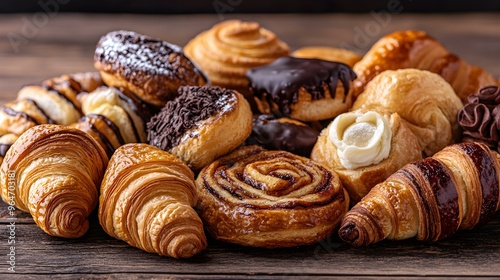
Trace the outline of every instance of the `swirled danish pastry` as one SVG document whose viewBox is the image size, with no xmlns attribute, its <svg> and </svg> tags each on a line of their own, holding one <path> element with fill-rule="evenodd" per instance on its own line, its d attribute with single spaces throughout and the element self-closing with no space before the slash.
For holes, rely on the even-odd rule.
<svg viewBox="0 0 500 280">
<path fill-rule="evenodd" d="M 339 178 L 335 173 L 305 157 L 301 157 L 285 151 L 269 151 L 257 146 L 245 146 L 224 157 L 219 159 L 203 169 L 198 176 L 196 184 L 200 198 L 197 206 L 209 232 L 216 239 L 241 245 L 271 248 L 296 246 L 315 243 L 331 234 L 348 208 L 350 198 L 342 186 Z"/>
</svg>

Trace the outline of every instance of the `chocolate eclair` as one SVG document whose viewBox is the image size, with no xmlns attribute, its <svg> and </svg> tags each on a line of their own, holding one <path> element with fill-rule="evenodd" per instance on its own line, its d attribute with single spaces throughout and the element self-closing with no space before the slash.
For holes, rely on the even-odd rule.
<svg viewBox="0 0 500 280">
<path fill-rule="evenodd" d="M 266 114 L 272 113 L 279 116 L 285 116 L 302 121 L 315 121 L 333 118 L 339 114 L 347 111 L 352 106 L 352 82 L 357 76 L 347 64 L 316 59 L 309 59 L 289 57 L 281 57 L 271 64 L 251 69 L 247 73 L 259 112 Z"/>
<path fill-rule="evenodd" d="M 320 132 L 299 121 L 284 117 L 278 118 L 273 115 L 259 115 L 254 117 L 252 132 L 250 136 L 245 142 L 249 145 L 258 145 L 270 150 L 283 150 L 302 156 L 309 157 L 312 149 L 317 141 Z"/>
<path fill-rule="evenodd" d="M 190 166 L 193 170 L 198 171 L 220 156 L 230 152 L 244 142 L 251 132 L 252 126 L 252 113 L 249 105 L 242 95 L 236 91 L 218 87 L 198 86 L 179 87 L 179 96 L 165 105 L 158 114 L 154 116 L 147 125 L 149 144 L 176 155 Z"/>
<path fill-rule="evenodd" d="M 111 32 L 102 37 L 97 45 L 94 56 L 94 66 L 99 70 L 104 81 L 108 86 L 121 87 L 127 92 L 136 94 L 139 98 L 148 103 L 157 106 L 162 106 L 168 101 L 176 97 L 178 87 L 185 85 L 204 85 L 208 81 L 205 76 L 184 54 L 181 47 L 170 43 L 133 32 L 120 30 Z"/>
</svg>

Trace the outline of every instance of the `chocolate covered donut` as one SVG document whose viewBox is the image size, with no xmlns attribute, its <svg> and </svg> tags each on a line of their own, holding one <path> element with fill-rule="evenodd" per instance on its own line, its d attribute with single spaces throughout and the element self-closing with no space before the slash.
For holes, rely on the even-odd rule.
<svg viewBox="0 0 500 280">
<path fill-rule="evenodd" d="M 204 75 L 184 54 L 181 47 L 134 32 L 121 30 L 111 32 L 102 37 L 97 45 L 94 56 L 94 65 L 101 73 L 102 78 L 108 86 L 121 87 L 135 94 L 144 101 L 160 107 L 177 96 L 177 89 L 184 85 L 204 85 L 207 81 Z"/>
</svg>

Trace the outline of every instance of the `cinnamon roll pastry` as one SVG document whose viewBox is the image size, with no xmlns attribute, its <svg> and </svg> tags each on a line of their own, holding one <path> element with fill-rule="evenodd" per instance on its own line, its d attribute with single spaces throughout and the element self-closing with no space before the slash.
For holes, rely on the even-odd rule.
<svg viewBox="0 0 500 280">
<path fill-rule="evenodd" d="M 500 207 L 499 198 L 500 157 L 498 153 L 489 149 L 485 144 L 473 142 L 464 142 L 448 146 L 432 157 L 410 163 L 392 175 L 385 181 L 377 185 L 356 205 L 343 218 L 339 234 L 344 241 L 356 246 L 364 246 L 378 242 L 384 239 L 398 240 L 412 238 L 429 242 L 434 242 L 453 235 L 458 229 L 471 229 L 476 228 L 488 222 Z"/>
<path fill-rule="evenodd" d="M 383 114 L 373 111 L 364 112 L 354 111 L 338 115 L 327 128 L 323 130 L 311 154 L 311 158 L 335 171 L 340 178 L 342 184 L 349 194 L 352 205 L 358 202 L 376 185 L 381 182 L 408 163 L 422 158 L 421 149 L 417 138 L 404 121 L 397 113 L 390 114 Z"/>
<path fill-rule="evenodd" d="M 458 122 L 462 130 L 462 141 L 472 141 L 481 142 L 487 145 L 492 149 L 500 152 L 499 146 L 500 138 L 500 87 L 491 85 L 481 88 L 478 93 L 471 94 L 468 98 L 468 103 L 458 112 Z"/>
<path fill-rule="evenodd" d="M 102 183 L 98 215 L 101 226 L 111 236 L 145 251 L 175 258 L 187 258 L 199 253 L 207 246 L 206 238 L 204 234 L 202 221 L 193 208 L 197 201 L 197 194 L 195 188 L 193 173 L 183 162 L 174 156 L 155 147 L 145 144 L 128 144 L 118 148 L 111 158 Z"/>
<path fill-rule="evenodd" d="M 268 65 L 254 68 L 248 71 L 247 75 L 250 81 L 250 85 L 260 112 L 264 114 L 274 114 L 278 116 L 286 116 L 297 120 L 306 122 L 331 119 L 339 114 L 347 111 L 352 106 L 352 81 L 357 77 L 350 67 L 345 64 L 315 59 L 308 59 L 289 57 L 283 57 Z"/>
<path fill-rule="evenodd" d="M 101 37 L 97 45 L 94 56 L 94 67 L 100 71 L 102 78 L 106 84 L 111 87 L 123 88 L 126 93 L 132 93 L 145 102 L 160 107 L 177 96 L 177 89 L 181 86 L 187 85 L 200 86 L 206 84 L 207 80 L 203 73 L 184 55 L 181 47 L 167 42 L 129 31 L 120 30 L 111 32 Z"/>
<path fill-rule="evenodd" d="M 303 47 L 296 50 L 292 53 L 292 57 L 303 58 L 312 58 L 330 61 L 335 62 L 340 62 L 345 64 L 352 68 L 356 63 L 362 59 L 362 56 L 352 51 L 345 49 L 332 47 L 320 46 L 309 46 L 307 47 Z"/>
<path fill-rule="evenodd" d="M 197 207 L 209 233 L 216 239 L 241 245 L 270 248 L 299 246 L 317 242 L 331 234 L 348 208 L 349 202 L 348 194 L 343 188 L 337 175 L 326 168 L 306 158 L 284 151 L 269 151 L 257 146 L 246 146 L 238 149 L 232 153 L 217 160 L 202 170 L 195 181 L 200 198 Z"/>
<path fill-rule="evenodd" d="M 43 124 L 32 128 L 21 135 L 8 151 L 1 166 L 0 175 L 0 184 L 2 200 L 15 206 L 19 209 L 30 213 L 38 226 L 49 235 L 68 238 L 78 238 L 85 234 L 89 227 L 88 217 L 97 205 L 98 199 L 98 187 L 104 174 L 108 159 L 104 151 L 94 139 L 82 131 L 64 126 L 48 124 Z"/>
<path fill-rule="evenodd" d="M 355 64 L 353 68 L 358 77 L 354 83 L 356 97 L 362 92 L 369 81 L 379 74 L 386 70 L 393 70 L 407 68 L 414 68 L 422 70 L 427 70 L 440 75 L 450 84 L 463 103 L 465 103 L 469 94 L 476 92 L 482 87 L 489 85 L 498 85 L 497 79 L 491 74 L 479 67 L 468 63 L 456 55 L 449 52 L 443 45 L 423 31 L 408 30 L 406 31 L 399 31 L 386 35 L 373 45 L 371 49 L 365 54 L 362 60 Z"/>
<path fill-rule="evenodd" d="M 148 122 L 151 116 L 148 107 L 138 99 L 131 95 L 130 96 L 115 88 L 109 87 L 101 87 L 92 92 L 79 95 L 79 99 L 82 105 L 82 110 L 85 115 L 73 126 L 88 133 L 96 139 L 106 151 L 109 157 L 118 147 L 127 143 L 143 143 L 147 141 L 146 123 Z"/>
<path fill-rule="evenodd" d="M 351 110 L 361 109 L 365 111 L 371 110 L 390 113 L 398 113 L 407 123 L 409 127 L 418 138 L 422 151 L 429 157 L 446 146 L 459 140 L 461 132 L 457 120 L 458 111 L 464 106 L 451 87 L 440 75 L 427 71 L 415 69 L 401 69 L 399 70 L 387 70 L 378 75 L 367 85 L 365 91 L 356 99 Z"/>
<path fill-rule="evenodd" d="M 270 150 L 283 150 L 302 156 L 309 157 L 312 149 L 318 138 L 319 132 L 308 125 L 299 121 L 284 117 L 278 118 L 272 115 L 256 115 L 253 120 L 252 131 L 251 135 L 246 139 L 246 144 L 251 145 L 259 145 Z"/>
<path fill-rule="evenodd" d="M 179 97 L 167 103 L 160 113 L 152 117 L 151 121 L 147 124 L 149 144 L 176 155 L 195 171 L 199 171 L 217 158 L 230 152 L 243 143 L 251 133 L 252 127 L 252 114 L 249 104 L 241 94 L 233 90 L 216 87 L 206 87 L 187 86 L 179 88 Z"/>
<path fill-rule="evenodd" d="M 59 77 L 55 77 L 44 81 L 39 85 L 33 85 L 25 86 L 19 91 L 17 99 L 0 107 L 0 135 L 11 134 L 20 135 L 31 127 L 41 124 L 54 124 L 69 125 L 77 121 L 81 114 L 81 105 L 76 98 L 80 93 L 94 90 L 96 86 L 102 85 L 102 81 L 97 73 L 78 73 L 70 75 L 66 74 Z"/>
<path fill-rule="evenodd" d="M 244 94 L 248 91 L 248 87 L 249 83 L 245 73 L 251 68 L 271 63 L 278 58 L 289 54 L 289 48 L 287 44 L 283 42 L 272 32 L 262 27 L 256 22 L 245 22 L 237 20 L 228 20 L 215 25 L 210 29 L 201 33 L 189 42 L 184 48 L 185 53 L 206 72 L 212 85 L 238 90 Z"/>
</svg>

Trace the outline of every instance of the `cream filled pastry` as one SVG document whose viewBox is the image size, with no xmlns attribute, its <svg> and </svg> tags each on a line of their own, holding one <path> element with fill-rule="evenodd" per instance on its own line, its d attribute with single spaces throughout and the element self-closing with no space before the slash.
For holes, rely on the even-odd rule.
<svg viewBox="0 0 500 280">
<path fill-rule="evenodd" d="M 221 156 L 233 150 L 244 142 L 251 132 L 252 128 L 252 114 L 250 106 L 243 96 L 236 91 L 217 87 L 206 87 L 187 86 L 179 88 L 179 97 L 167 103 L 158 114 L 154 116 L 147 125 L 148 133 L 148 140 L 150 144 L 175 155 L 185 162 L 194 170 L 199 170 Z"/>
<path fill-rule="evenodd" d="M 337 149 L 337 153 L 341 162 L 342 166 L 348 169 L 352 169 L 378 163 L 389 156 L 392 137 L 392 133 L 388 119 L 376 112 L 371 111 L 364 114 L 352 112 L 339 115 L 334 121 L 328 132 L 329 139 L 333 142 Z"/>
<path fill-rule="evenodd" d="M 362 111 L 358 110 L 339 115 L 328 127 L 323 130 L 311 154 L 312 159 L 334 170 L 339 176 L 343 185 L 349 193 L 352 203 L 356 202 L 369 192 L 372 187 L 384 180 L 394 172 L 409 162 L 421 159 L 421 152 L 417 137 L 413 133 L 402 118 L 397 113 L 391 114 L 380 113 L 375 111 Z"/>
<path fill-rule="evenodd" d="M 285 116 L 302 121 L 314 121 L 330 119 L 348 110 L 352 104 L 352 81 L 357 77 L 350 67 L 345 64 L 316 59 L 308 59 L 289 57 L 283 57 L 270 64 L 249 70 L 247 75 L 250 80 L 251 86 L 259 112 L 266 114 L 274 114 L 280 116 Z"/>
</svg>

